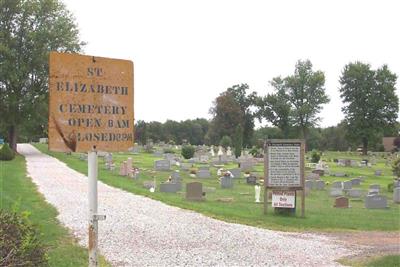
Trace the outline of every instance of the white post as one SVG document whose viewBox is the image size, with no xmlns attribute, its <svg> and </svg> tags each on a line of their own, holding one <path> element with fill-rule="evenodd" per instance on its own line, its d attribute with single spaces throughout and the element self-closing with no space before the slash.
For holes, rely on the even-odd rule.
<svg viewBox="0 0 400 267">
<path fill-rule="evenodd" d="M 98 195 L 97 194 L 97 180 L 98 168 L 97 151 L 89 151 L 88 154 L 88 183 L 89 213 L 89 258 L 89 267 L 99 266 L 98 265 L 97 249 L 98 243 L 98 229 L 97 210 L 98 206 L 97 199 Z"/>
</svg>

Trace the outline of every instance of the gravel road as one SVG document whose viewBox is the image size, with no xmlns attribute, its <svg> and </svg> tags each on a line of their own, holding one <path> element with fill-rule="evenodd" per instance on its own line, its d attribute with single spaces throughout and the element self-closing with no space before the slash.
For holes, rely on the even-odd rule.
<svg viewBox="0 0 400 267">
<path fill-rule="evenodd" d="M 228 223 L 210 218 L 195 212 L 185 210 L 164 204 L 164 203 L 123 191 L 99 182 L 98 186 L 99 202 L 99 214 L 107 214 L 107 220 L 99 222 L 99 246 L 101 254 L 114 266 L 340 266 L 334 260 L 357 253 L 356 249 L 350 249 L 336 240 L 322 235 L 302 233 L 289 233 L 267 230 L 238 224 Z M 88 220 L 87 177 L 69 168 L 58 160 L 42 153 L 29 144 L 18 144 L 18 152 L 26 157 L 28 174 L 49 203 L 56 207 L 59 212 L 58 218 L 62 224 L 69 228 L 81 245 L 86 246 L 88 237 L 87 232 Z"/>
</svg>

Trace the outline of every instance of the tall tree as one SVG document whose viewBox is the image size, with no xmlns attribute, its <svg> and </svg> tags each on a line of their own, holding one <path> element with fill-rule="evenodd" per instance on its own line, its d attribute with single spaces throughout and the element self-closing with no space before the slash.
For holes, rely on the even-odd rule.
<svg viewBox="0 0 400 267">
<path fill-rule="evenodd" d="M 289 129 L 291 125 L 290 118 L 291 106 L 288 101 L 288 97 L 283 86 L 283 81 L 280 77 L 276 77 L 269 83 L 275 88 L 275 92 L 266 96 L 262 97 L 257 97 L 256 104 L 257 107 L 256 116 L 260 121 L 260 122 L 264 119 L 270 122 L 275 126 L 279 128 L 284 134 L 284 138 L 288 139 Z"/>
<path fill-rule="evenodd" d="M 70 52 L 79 52 L 83 44 L 79 40 L 77 27 L 72 16 L 61 2 L 54 0 L 34 0 L 30 1 L 14 0 L 0 0 L 0 7 L 0 113 L 8 131 L 8 140 L 12 148 L 16 149 L 18 130 L 30 123 L 43 125 L 47 119 L 48 87 L 48 55 L 49 51 Z M 42 109 L 42 112 L 35 112 Z M 29 121 L 27 119 L 29 113 Z"/>
<path fill-rule="evenodd" d="M 250 108 L 255 104 L 256 96 L 255 92 L 248 93 L 249 88 L 248 84 L 238 84 L 231 87 L 227 89 L 227 92 L 231 94 L 235 100 L 235 101 L 239 106 L 242 113 L 242 117 L 243 121 L 242 123 L 243 131 L 243 144 L 246 146 L 251 146 L 252 139 L 254 132 L 254 125 L 255 127 L 254 121 L 255 115 Z"/>
<path fill-rule="evenodd" d="M 329 102 L 329 97 L 326 95 L 324 86 L 325 82 L 325 77 L 323 71 L 312 71 L 312 64 L 309 60 L 303 61 L 299 60 L 296 65 L 294 74 L 285 78 L 282 85 L 287 94 L 288 100 L 292 107 L 291 117 L 292 116 L 294 125 L 299 127 L 302 133 L 303 138 L 307 141 L 308 135 L 308 128 L 316 125 L 320 119 L 318 115 L 322 108 L 322 105 Z"/>
<path fill-rule="evenodd" d="M 237 125 L 235 132 L 234 141 L 233 139 L 234 147 L 234 153 L 236 158 L 240 157 L 241 155 L 242 150 L 243 146 L 243 129 L 241 125 Z"/>
<path fill-rule="evenodd" d="M 227 91 L 225 91 L 218 96 L 214 102 L 210 112 L 213 116 L 213 118 L 206 137 L 210 140 L 211 144 L 217 144 L 223 136 L 234 136 L 235 131 L 237 124 L 243 124 L 243 117 L 244 115 L 240 107 L 237 103 L 233 95 Z"/>
<path fill-rule="evenodd" d="M 386 65 L 376 70 L 372 70 L 370 65 L 359 62 L 354 62 L 345 66 L 340 79 L 340 89 L 341 97 L 345 107 L 341 108 L 345 115 L 345 120 L 348 130 L 347 132 L 350 139 L 361 141 L 363 148 L 363 155 L 367 153 L 369 142 L 382 134 L 386 128 L 395 126 L 399 110 L 399 99 L 395 92 L 395 87 L 397 76 L 389 70 Z"/>
</svg>

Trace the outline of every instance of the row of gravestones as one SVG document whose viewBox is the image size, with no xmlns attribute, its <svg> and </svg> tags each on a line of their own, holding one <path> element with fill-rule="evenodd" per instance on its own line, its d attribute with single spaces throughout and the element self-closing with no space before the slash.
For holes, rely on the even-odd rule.
<svg viewBox="0 0 400 267">
<path fill-rule="evenodd" d="M 240 167 L 237 169 L 232 169 L 230 170 L 232 173 L 234 177 L 240 177 L 240 171 L 244 172 L 251 171 L 254 166 L 255 165 L 253 161 L 245 161 L 240 163 Z M 167 159 L 163 159 L 165 160 L 158 160 L 154 161 L 154 170 L 157 171 L 170 171 L 171 169 L 171 161 Z M 210 166 L 200 166 L 199 168 L 199 172 L 204 171 L 198 176 L 202 176 L 199 178 L 210 178 L 207 176 L 210 176 L 209 170 Z M 182 163 L 180 166 L 182 171 L 187 171 L 193 166 L 189 163 Z"/>
<path fill-rule="evenodd" d="M 365 208 L 370 209 L 385 209 L 389 207 L 388 204 L 387 197 L 382 195 L 367 195 L 365 198 Z M 339 208 L 349 208 L 349 198 L 342 196 L 335 198 L 335 203 L 334 207 Z M 398 190 L 400 196 L 400 189 L 399 191 Z"/>
</svg>

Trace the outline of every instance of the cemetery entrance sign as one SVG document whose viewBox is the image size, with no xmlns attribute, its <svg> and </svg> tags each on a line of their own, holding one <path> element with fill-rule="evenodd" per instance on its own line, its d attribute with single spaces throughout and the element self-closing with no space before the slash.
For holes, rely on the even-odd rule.
<svg viewBox="0 0 400 267">
<path fill-rule="evenodd" d="M 133 61 L 63 53 L 51 52 L 49 62 L 49 147 L 50 151 L 71 152 L 88 152 L 95 146 L 98 151 L 126 151 L 133 146 L 133 99 Z"/>
<path fill-rule="evenodd" d="M 302 190 L 302 218 L 304 215 L 305 193 L 304 188 L 304 161 L 305 145 L 304 140 L 266 140 L 264 148 L 264 178 L 265 184 L 264 207 L 264 213 L 267 213 L 268 200 L 268 196 L 267 192 L 269 188 L 273 190 L 273 206 L 278 207 L 284 207 L 293 208 L 293 206 L 282 202 L 280 205 L 276 199 L 282 199 L 281 195 L 285 195 L 285 201 L 288 199 L 292 199 L 296 190 Z M 274 199 L 274 192 L 276 192 L 276 196 Z"/>
</svg>

